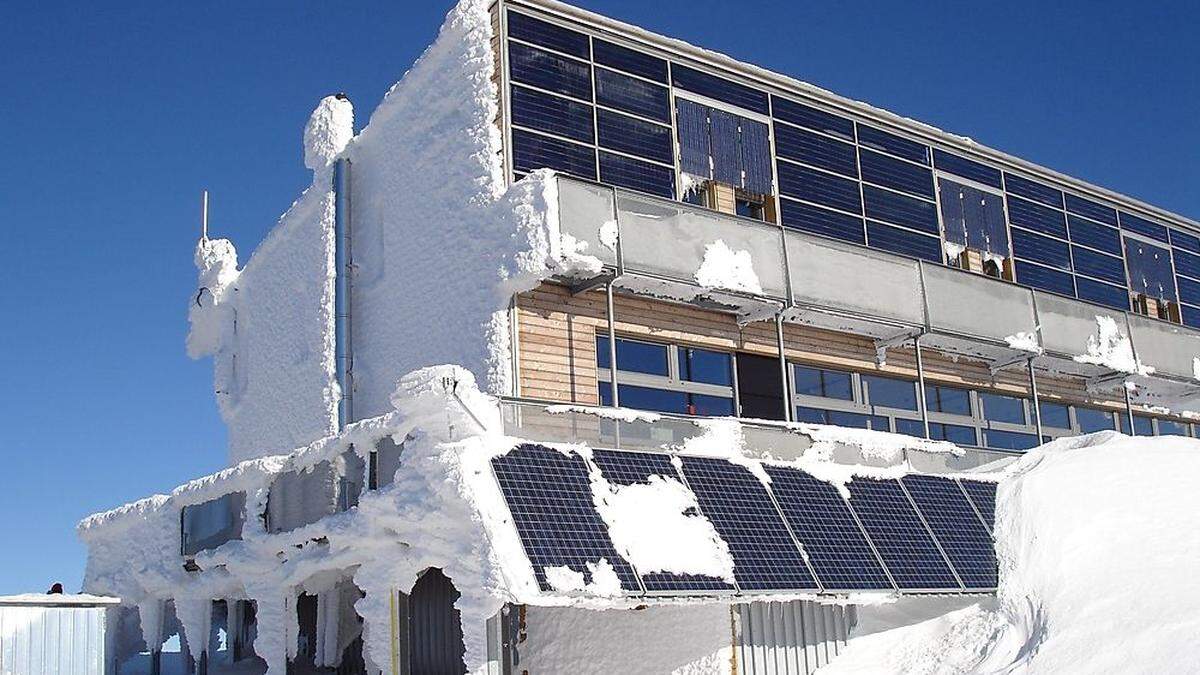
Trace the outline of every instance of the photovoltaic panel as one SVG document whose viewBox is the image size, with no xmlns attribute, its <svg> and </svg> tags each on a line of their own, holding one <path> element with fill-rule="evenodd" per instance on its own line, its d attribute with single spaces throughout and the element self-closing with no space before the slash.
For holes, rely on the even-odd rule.
<svg viewBox="0 0 1200 675">
<path fill-rule="evenodd" d="M 1123 260 L 1119 257 L 1107 255 L 1076 246 L 1072 246 L 1072 254 L 1075 272 L 1122 285 L 1125 281 L 1125 269 Z"/>
<path fill-rule="evenodd" d="M 668 198 L 675 198 L 675 175 L 673 170 L 662 166 L 607 152 L 600 150 L 599 157 L 600 181 L 606 183 Z"/>
<path fill-rule="evenodd" d="M 670 105 L 668 91 L 666 87 L 656 85 L 613 71 L 598 67 L 595 71 L 596 97 L 597 103 L 666 123 L 670 123 Z"/>
<path fill-rule="evenodd" d="M 766 115 L 770 112 L 766 93 L 743 85 L 674 63 L 671 68 L 672 79 L 675 86 L 720 101 Z"/>
<path fill-rule="evenodd" d="M 1012 228 L 1011 235 L 1013 252 L 1016 257 L 1038 262 L 1070 271 L 1071 267 L 1071 258 L 1068 244 L 1060 240 L 1033 233 L 1019 228 Z"/>
<path fill-rule="evenodd" d="M 800 129 L 789 125 L 776 123 L 774 126 L 776 151 L 779 156 L 822 168 L 856 179 L 858 174 L 856 149 L 852 144 Z"/>
<path fill-rule="evenodd" d="M 772 181 L 770 143 L 767 124 L 743 118 L 739 120 L 741 145 L 742 164 L 745 180 L 744 188 L 751 192 L 762 194 L 770 194 L 774 192 Z"/>
<path fill-rule="evenodd" d="M 1001 188 L 1001 171 L 985 165 L 938 149 L 934 149 L 934 164 L 936 168 L 977 182 L 997 188 Z"/>
<path fill-rule="evenodd" d="M 713 177 L 716 181 L 740 187 L 742 183 L 742 169 L 740 151 L 738 140 L 738 116 L 721 110 L 709 108 L 707 112 L 710 123 L 710 142 L 713 171 Z"/>
<path fill-rule="evenodd" d="M 592 581 L 586 563 L 596 564 L 602 558 L 612 565 L 624 591 L 637 592 L 641 590 L 632 567 L 615 549 L 603 521 L 594 507 L 587 464 L 581 457 L 562 453 L 544 446 L 528 444 L 518 447 L 491 462 L 506 502 L 513 516 L 514 524 L 541 588 L 545 591 L 552 591 L 545 574 L 545 567 L 565 566 L 584 574 L 586 581 Z"/>
<path fill-rule="evenodd" d="M 735 565 L 735 580 L 742 591 L 790 590 L 817 589 L 817 584 L 763 484 L 747 469 L 719 459 L 696 457 L 682 457 L 683 471 L 689 486 L 697 497 L 701 512 L 708 517 L 720 535 L 728 543 Z"/>
<path fill-rule="evenodd" d="M 1081 244 L 1102 251 L 1122 256 L 1122 251 L 1119 230 L 1073 216 L 1068 216 L 1071 242 Z"/>
<path fill-rule="evenodd" d="M 880 150 L 889 154 L 923 164 L 929 165 L 929 147 L 874 128 L 858 124 L 858 140 L 860 145 Z"/>
<path fill-rule="evenodd" d="M 855 477 L 848 485 L 851 496 L 849 506 L 857 515 L 899 588 L 916 590 L 959 589 L 959 583 L 897 481 Z"/>
<path fill-rule="evenodd" d="M 671 128 L 618 113 L 602 109 L 597 111 L 597 137 L 601 146 L 637 156 L 665 163 L 674 164 Z"/>
<path fill-rule="evenodd" d="M 1016 277 L 1017 283 L 1043 290 L 1073 297 L 1075 293 L 1073 277 L 1070 273 L 1031 263 L 1018 259 L 1015 264 Z"/>
<path fill-rule="evenodd" d="M 1169 241 L 1168 229 L 1164 226 L 1146 219 L 1124 212 L 1120 212 L 1120 224 L 1123 229 L 1138 233 L 1158 240 L 1164 242 Z"/>
<path fill-rule="evenodd" d="M 684 99 L 676 99 L 677 129 L 681 171 L 705 178 L 711 178 L 709 133 L 708 126 L 708 112 L 706 107 Z"/>
<path fill-rule="evenodd" d="M 865 211 L 868 218 L 872 218 L 937 235 L 939 231 L 937 208 L 934 202 L 917 199 L 868 185 L 863 187 Z"/>
<path fill-rule="evenodd" d="M 667 64 L 664 60 L 618 45 L 599 39 L 593 39 L 593 56 L 594 62 L 663 83 L 667 82 Z"/>
<path fill-rule="evenodd" d="M 795 164 L 780 161 L 778 165 L 780 191 L 789 196 L 854 213 L 861 213 L 861 193 L 857 182 L 828 173 Z"/>
<path fill-rule="evenodd" d="M 526 41 L 578 57 L 587 59 L 589 55 L 588 36 L 523 14 L 510 11 L 508 15 L 508 29 L 510 37 Z"/>
<path fill-rule="evenodd" d="M 598 449 L 593 451 L 593 461 L 607 480 L 614 485 L 625 486 L 640 483 L 648 483 L 651 476 L 661 476 L 669 480 L 682 482 L 668 455 L 659 453 L 616 451 Z M 641 578 L 647 592 L 692 591 L 710 591 L 733 590 L 732 586 L 723 580 L 703 575 L 665 573 L 641 573 Z"/>
<path fill-rule="evenodd" d="M 787 227 L 861 244 L 865 242 L 865 234 L 863 220 L 859 218 L 782 198 L 780 202 L 782 224 Z M 778 167 L 783 167 L 784 162 L 777 162 Z"/>
<path fill-rule="evenodd" d="M 513 128 L 512 134 L 515 171 L 524 173 L 541 168 L 548 168 L 577 176 L 595 180 L 596 174 L 594 148 Z"/>
<path fill-rule="evenodd" d="M 997 564 L 991 535 L 964 494 L 952 479 L 932 476 L 911 475 L 901 478 L 902 483 L 957 572 L 965 587 L 969 589 L 991 589 L 997 586 Z"/>
<path fill-rule="evenodd" d="M 834 135 L 847 140 L 854 140 L 854 123 L 849 119 L 842 117 L 779 97 L 772 96 L 771 100 L 773 116 L 777 119 L 796 125 Z"/>
<path fill-rule="evenodd" d="M 588 101 L 592 100 L 591 66 L 550 52 L 517 43 L 510 43 L 509 48 L 510 61 L 509 68 L 513 80 L 552 92 L 570 96 Z"/>
<path fill-rule="evenodd" d="M 1065 199 L 1067 211 L 1099 221 L 1115 227 L 1118 223 L 1116 210 L 1095 202 L 1070 194 L 1066 194 Z"/>
<path fill-rule="evenodd" d="M 1023 199 L 1014 197 L 1010 195 L 1007 199 L 1009 217 L 1010 223 L 1063 239 L 1067 239 L 1067 231 L 1064 213 Z"/>
<path fill-rule="evenodd" d="M 1200 278 L 1200 256 L 1187 253 L 1176 248 L 1173 253 L 1175 268 L 1178 273 L 1187 275 L 1196 278 Z"/>
<path fill-rule="evenodd" d="M 867 220 L 867 230 L 868 246 L 937 263 L 942 263 L 942 247 L 940 241 L 936 236 L 926 235 Z"/>
<path fill-rule="evenodd" d="M 1077 298 L 1123 311 L 1129 309 L 1129 297 L 1128 290 L 1124 285 L 1117 286 L 1096 281 L 1080 276 L 1075 276 Z"/>
<path fill-rule="evenodd" d="M 1004 178 L 1006 191 L 1015 195 L 1027 198 L 1058 209 L 1064 209 L 1063 193 L 1058 190 L 1034 181 L 1012 174 L 1006 173 Z"/>
<path fill-rule="evenodd" d="M 1197 253 L 1200 253 L 1200 237 L 1184 233 L 1172 228 L 1169 233 L 1171 242 L 1173 246 Z"/>
<path fill-rule="evenodd" d="M 510 100 L 513 124 L 548 132 L 590 144 L 594 142 L 593 109 L 591 105 L 513 85 Z"/>
<path fill-rule="evenodd" d="M 991 482 L 964 480 L 958 481 L 982 517 L 989 530 L 994 530 L 995 497 L 996 484 Z"/>
<path fill-rule="evenodd" d="M 766 470 L 772 479 L 771 488 L 790 526 L 803 547 L 814 570 L 826 590 L 892 589 L 890 580 L 845 501 L 835 487 L 798 470 L 784 467 L 766 466 Z"/>
<path fill-rule="evenodd" d="M 860 166 L 862 179 L 867 182 L 933 199 L 934 195 L 934 186 L 932 172 L 928 169 L 875 152 L 860 148 Z"/>
</svg>

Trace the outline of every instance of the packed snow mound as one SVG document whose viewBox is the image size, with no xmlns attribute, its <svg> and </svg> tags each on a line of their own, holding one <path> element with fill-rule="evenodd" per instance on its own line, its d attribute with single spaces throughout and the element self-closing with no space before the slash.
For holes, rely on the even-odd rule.
<svg viewBox="0 0 1200 675">
<path fill-rule="evenodd" d="M 1193 483 L 1200 472 L 1200 441 L 1174 437 L 1135 438 L 1104 432 L 1047 444 L 1018 461 L 998 488 L 995 532 L 1001 580 L 997 598 L 916 623 L 852 639 L 848 650 L 822 673 L 1155 673 L 1188 671 L 1200 662 L 1200 577 L 1193 573 L 1200 555 L 1200 530 L 1193 525 L 1200 508 L 1200 492 Z"/>
<path fill-rule="evenodd" d="M 304 159 L 306 167 L 314 171 L 320 170 L 326 167 L 342 152 L 353 137 L 353 105 L 342 93 L 323 98 L 312 113 L 304 129 Z"/>
</svg>

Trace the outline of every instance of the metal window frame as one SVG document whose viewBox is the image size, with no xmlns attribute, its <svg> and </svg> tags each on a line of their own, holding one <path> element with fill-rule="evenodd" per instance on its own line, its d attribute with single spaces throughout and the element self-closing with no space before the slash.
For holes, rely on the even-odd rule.
<svg viewBox="0 0 1200 675">
<path fill-rule="evenodd" d="M 735 416 L 739 410 L 736 382 L 736 357 L 733 353 L 702 346 L 694 346 L 696 348 L 728 355 L 730 359 L 730 385 L 718 385 L 687 380 L 682 378 L 681 357 L 680 350 L 693 347 L 672 342 L 660 342 L 623 336 L 618 333 L 616 342 L 626 341 L 665 347 L 667 351 L 667 376 L 616 369 L 618 385 L 629 385 L 666 391 L 726 398 L 732 402 Z M 612 369 L 597 366 L 597 379 L 601 385 L 612 385 Z M 596 332 L 597 340 L 610 337 L 607 333 Z"/>
</svg>

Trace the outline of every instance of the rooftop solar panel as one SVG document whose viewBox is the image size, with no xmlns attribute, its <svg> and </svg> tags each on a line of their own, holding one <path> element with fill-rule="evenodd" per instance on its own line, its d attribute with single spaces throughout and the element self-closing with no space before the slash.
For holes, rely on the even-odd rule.
<svg viewBox="0 0 1200 675">
<path fill-rule="evenodd" d="M 857 515 L 899 588 L 912 590 L 960 589 L 959 582 L 897 481 L 855 477 L 848 485 L 851 496 L 849 505 Z"/>
<path fill-rule="evenodd" d="M 771 488 L 789 525 L 801 543 L 817 576 L 826 590 L 878 589 L 891 589 L 892 583 L 845 501 L 835 487 L 796 469 L 769 466 L 765 467 L 772 480 Z"/>
<path fill-rule="evenodd" d="M 683 457 L 682 461 L 683 473 L 691 489 L 697 496 L 701 512 L 709 518 L 720 535 L 728 543 L 735 565 L 735 580 L 742 591 L 795 590 L 817 590 L 818 586 L 765 487 L 749 470 L 723 460 L 697 457 Z"/>
<path fill-rule="evenodd" d="M 680 477 L 667 454 L 623 451 L 593 450 L 593 461 L 607 480 L 614 485 L 628 485 L 648 482 L 651 476 L 656 475 L 673 480 L 679 481 Z M 733 590 L 732 586 L 721 579 L 702 575 L 653 572 L 640 574 L 647 592 L 696 591 L 710 591 Z"/>
<path fill-rule="evenodd" d="M 910 475 L 900 479 L 902 483 L 967 589 L 990 589 L 997 587 L 997 565 L 991 536 L 967 498 L 952 479 L 932 476 Z"/>
<path fill-rule="evenodd" d="M 996 484 L 991 482 L 964 480 L 959 480 L 960 484 L 983 519 L 984 523 L 989 530 L 994 530 L 994 520 Z"/>
<path fill-rule="evenodd" d="M 641 588 L 632 566 L 615 550 L 604 523 L 593 504 L 587 465 L 582 458 L 537 445 L 520 445 L 505 455 L 492 459 L 492 466 L 513 517 L 515 526 L 542 591 L 554 590 L 546 580 L 545 567 L 566 566 L 585 575 L 585 581 L 592 582 L 587 565 L 605 559 L 614 569 L 625 592 L 640 592 Z"/>
</svg>

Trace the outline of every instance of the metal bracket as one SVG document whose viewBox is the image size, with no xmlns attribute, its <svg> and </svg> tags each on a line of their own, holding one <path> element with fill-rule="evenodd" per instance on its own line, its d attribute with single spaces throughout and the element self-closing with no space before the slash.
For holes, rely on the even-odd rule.
<svg viewBox="0 0 1200 675">
<path fill-rule="evenodd" d="M 1015 365 L 1025 364 L 1034 359 L 1038 355 L 1027 352 L 1022 352 L 1006 359 L 993 361 L 989 365 L 989 371 L 993 377 L 1002 371 Z"/>
<path fill-rule="evenodd" d="M 572 296 L 576 296 L 602 287 L 615 278 L 615 273 L 607 271 L 599 276 L 583 280 L 569 286 L 569 291 Z"/>
<path fill-rule="evenodd" d="M 875 361 L 878 366 L 883 366 L 886 362 L 886 353 L 889 348 L 901 345 L 922 335 L 924 331 L 917 329 L 911 329 L 885 338 L 881 338 L 874 341 L 874 345 L 876 354 Z"/>
<path fill-rule="evenodd" d="M 1086 380 L 1085 384 L 1087 391 L 1099 391 L 1123 385 L 1131 376 L 1131 374 L 1120 372 L 1111 372 L 1106 374 L 1093 377 Z"/>
</svg>

